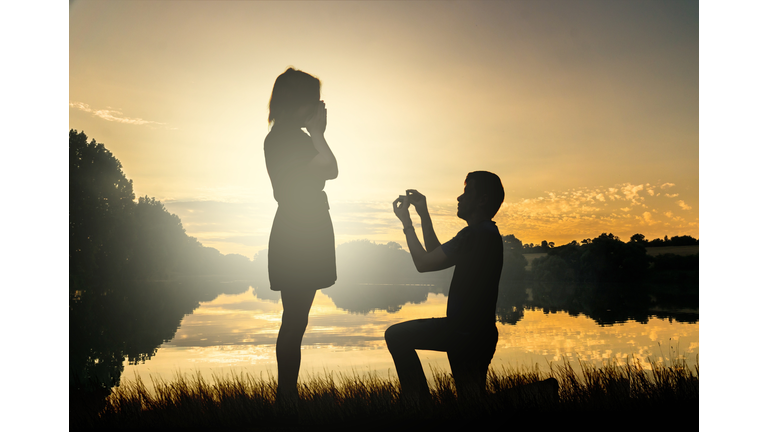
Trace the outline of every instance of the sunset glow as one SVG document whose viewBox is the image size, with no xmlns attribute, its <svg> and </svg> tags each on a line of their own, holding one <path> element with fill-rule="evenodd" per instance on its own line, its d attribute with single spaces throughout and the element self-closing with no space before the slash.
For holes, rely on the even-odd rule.
<svg viewBox="0 0 768 432">
<path fill-rule="evenodd" d="M 404 242 L 390 203 L 407 188 L 416 188 L 428 197 L 439 239 L 448 241 L 464 224 L 454 216 L 466 173 L 482 169 L 498 173 L 506 188 L 506 200 L 496 219 L 503 234 L 514 234 L 525 243 L 553 242 L 558 245 L 610 232 L 625 240 L 637 232 L 649 238 L 682 235 L 699 236 L 699 96 L 698 5 L 692 2 L 105 2 L 79 0 L 71 3 L 69 19 L 69 126 L 106 145 L 121 162 L 127 177 L 133 180 L 136 196 L 154 196 L 180 217 L 188 234 L 224 253 L 240 253 L 250 258 L 265 248 L 276 206 L 264 164 L 263 141 L 267 131 L 267 104 L 274 79 L 290 65 L 319 77 L 328 111 L 327 139 L 338 160 L 340 176 L 326 185 L 338 244 L 355 239 Z"/>
</svg>

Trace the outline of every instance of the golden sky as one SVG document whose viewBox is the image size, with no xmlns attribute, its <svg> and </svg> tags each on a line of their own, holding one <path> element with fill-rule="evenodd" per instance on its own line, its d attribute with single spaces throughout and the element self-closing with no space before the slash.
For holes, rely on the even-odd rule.
<svg viewBox="0 0 768 432">
<path fill-rule="evenodd" d="M 133 179 L 136 195 L 159 198 L 204 245 L 250 257 L 265 248 L 275 207 L 263 155 L 268 100 L 275 78 L 290 65 L 320 77 L 328 114 L 327 139 L 338 159 L 340 175 L 326 186 L 338 243 L 356 239 L 404 242 L 390 203 L 407 188 L 415 188 L 427 195 L 440 241 L 448 241 L 464 224 L 454 214 L 467 172 L 484 169 L 499 174 L 506 188 L 506 201 L 495 219 L 503 234 L 514 234 L 527 244 L 547 240 L 561 244 L 610 232 L 626 240 L 637 232 L 649 238 L 679 235 L 699 236 L 699 8 L 695 1 L 405 2 L 204 2 L 200 1 L 110 2 L 75 0 L 69 7 L 69 126 L 106 145 L 122 163 L 127 177 Z"/>
</svg>

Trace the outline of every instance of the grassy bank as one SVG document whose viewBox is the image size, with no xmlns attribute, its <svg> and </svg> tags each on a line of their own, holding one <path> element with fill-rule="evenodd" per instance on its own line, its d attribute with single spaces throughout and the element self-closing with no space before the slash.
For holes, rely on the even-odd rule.
<svg viewBox="0 0 768 432">
<path fill-rule="evenodd" d="M 634 360 L 621 364 L 614 362 L 598 367 L 581 362 L 575 368 L 569 363 L 551 364 L 548 371 L 503 369 L 489 371 L 487 395 L 459 404 L 450 375 L 439 371 L 433 371 L 432 399 L 417 406 L 399 398 L 399 385 L 395 379 L 383 379 L 374 375 L 341 375 L 330 373 L 301 383 L 298 405 L 275 404 L 275 380 L 258 378 L 245 374 L 217 377 L 208 383 L 199 375 L 191 377 L 179 376 L 169 382 L 153 380 L 153 391 L 139 379 L 127 382 L 114 389 L 100 412 L 73 412 L 74 403 L 70 401 L 70 429 L 126 429 L 187 428 L 253 430 L 386 430 L 416 426 L 427 429 L 483 426 L 483 430 L 498 428 L 536 427 L 541 430 L 584 425 L 592 428 L 619 427 L 623 430 L 639 430 L 660 426 L 665 430 L 673 426 L 697 427 L 698 423 L 698 361 L 692 367 L 683 359 L 665 363 L 652 362 L 652 370 L 644 370 L 639 361 Z"/>
</svg>

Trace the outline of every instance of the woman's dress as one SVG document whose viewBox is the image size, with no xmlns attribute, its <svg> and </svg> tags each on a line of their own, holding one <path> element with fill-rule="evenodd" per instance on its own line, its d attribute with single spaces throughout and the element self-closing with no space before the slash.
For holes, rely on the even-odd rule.
<svg viewBox="0 0 768 432">
<path fill-rule="evenodd" d="M 268 268 L 271 291 L 327 288 L 336 282 L 335 241 L 327 197 L 324 191 L 325 179 L 311 173 L 307 166 L 318 153 L 309 136 L 300 129 L 281 128 L 275 124 L 265 139 L 264 148 L 266 164 L 273 188 L 273 194 L 278 206 L 270 234 L 268 250 Z"/>
</svg>

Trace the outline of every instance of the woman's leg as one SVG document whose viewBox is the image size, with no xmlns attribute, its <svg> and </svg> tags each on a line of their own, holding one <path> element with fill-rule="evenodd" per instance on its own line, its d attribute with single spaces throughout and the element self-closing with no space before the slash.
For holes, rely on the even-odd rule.
<svg viewBox="0 0 768 432">
<path fill-rule="evenodd" d="M 303 290 L 294 292 L 281 291 L 281 296 L 283 307 L 282 321 L 276 344 L 276 354 L 278 366 L 278 392 L 287 395 L 297 395 L 297 383 L 301 359 L 301 342 L 308 323 L 308 315 L 315 296 L 316 290 Z"/>
</svg>

